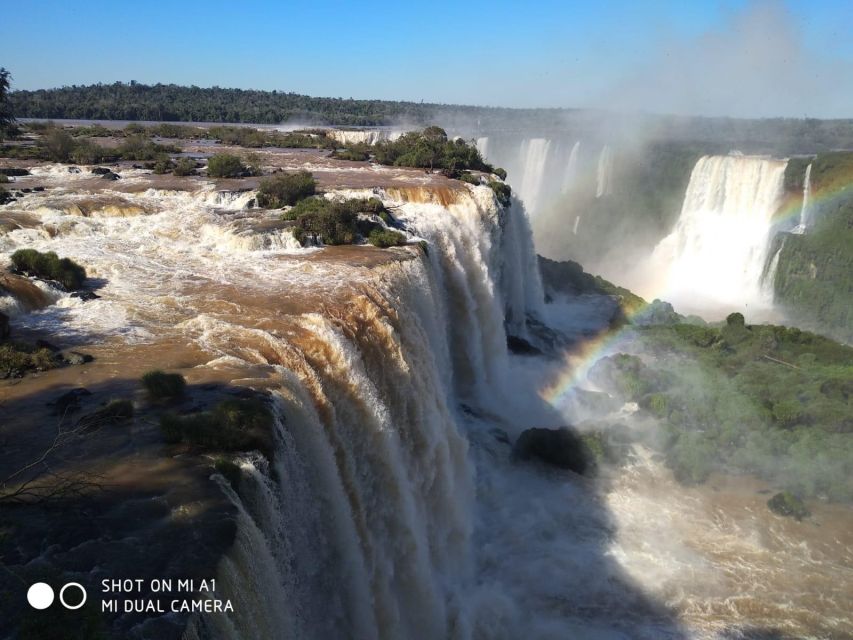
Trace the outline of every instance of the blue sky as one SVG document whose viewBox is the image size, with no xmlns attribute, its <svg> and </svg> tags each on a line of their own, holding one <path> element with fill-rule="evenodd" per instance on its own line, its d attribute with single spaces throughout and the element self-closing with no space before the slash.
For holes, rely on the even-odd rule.
<svg viewBox="0 0 853 640">
<path fill-rule="evenodd" d="M 0 65 L 12 71 L 14 88 L 26 89 L 122 80 L 284 90 L 321 96 L 398 99 L 516 107 L 594 107 L 735 116 L 853 116 L 853 2 L 846 0 L 815 2 L 680 1 L 538 2 L 253 2 L 185 1 L 136 3 L 90 0 L 83 2 L 21 2 L 4 6 L 0 28 Z"/>
</svg>

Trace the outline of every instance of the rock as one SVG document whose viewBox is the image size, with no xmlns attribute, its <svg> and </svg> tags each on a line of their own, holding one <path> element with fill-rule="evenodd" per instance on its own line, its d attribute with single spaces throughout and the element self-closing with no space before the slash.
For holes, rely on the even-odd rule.
<svg viewBox="0 0 853 640">
<path fill-rule="evenodd" d="M 32 189 L 30 188 L 22 188 L 21 191 L 23 193 L 31 193 L 32 191 Z"/>
<path fill-rule="evenodd" d="M 3 205 L 12 202 L 16 199 L 11 193 L 3 189 L 0 189 L 0 205 Z"/>
<path fill-rule="evenodd" d="M 564 427 L 559 429 L 538 428 L 526 429 L 518 438 L 513 449 L 513 453 L 518 459 L 527 460 L 534 458 L 553 466 L 583 474 L 591 467 L 583 442 L 573 430 Z"/>
<path fill-rule="evenodd" d="M 0 311 L 0 339 L 4 339 L 8 338 L 11 332 L 10 328 L 9 317 Z"/>
<path fill-rule="evenodd" d="M 507 347 L 512 353 L 520 355 L 542 355 L 542 351 L 525 339 L 517 336 L 507 335 Z"/>
<path fill-rule="evenodd" d="M 105 175 L 112 172 L 109 168 L 103 167 L 94 167 L 91 169 L 91 173 L 97 175 Z"/>
<path fill-rule="evenodd" d="M 77 174 L 81 173 L 81 169 L 78 167 L 74 166 L 70 166 L 69 168 L 68 166 L 68 172 L 73 174 Z"/>
<path fill-rule="evenodd" d="M 84 301 L 89 301 L 100 298 L 100 296 L 92 291 L 84 290 L 79 290 L 71 293 L 70 296 L 71 297 L 80 299 Z"/>
<path fill-rule="evenodd" d="M 786 517 L 792 517 L 799 521 L 811 515 L 804 502 L 798 497 L 788 491 L 776 493 L 767 503 L 768 508 L 775 514 Z"/>
<path fill-rule="evenodd" d="M 26 176 L 31 174 L 27 169 L 20 168 L 8 167 L 0 170 L 0 174 L 1 173 L 9 177 L 13 177 Z"/>
<path fill-rule="evenodd" d="M 70 390 L 58 397 L 55 401 L 48 403 L 48 406 L 53 406 L 55 415 L 64 415 L 72 413 L 80 408 L 80 402 L 81 398 L 92 395 L 86 388 L 81 387 Z"/>
<path fill-rule="evenodd" d="M 119 175 L 111 171 L 109 171 L 109 172 L 102 175 L 102 179 L 110 180 L 111 181 L 115 181 L 120 179 Z"/>
<path fill-rule="evenodd" d="M 35 186 L 37 187 L 33 187 L 32 190 L 34 192 L 41 192 L 45 191 L 45 187 L 43 186 Z"/>
<path fill-rule="evenodd" d="M 54 353 L 58 353 L 60 351 L 59 347 L 58 347 L 47 341 L 41 339 L 35 340 L 35 345 L 37 349 L 46 349 Z"/>
<path fill-rule="evenodd" d="M 65 351 L 60 354 L 63 361 L 69 365 L 80 365 L 91 362 L 94 360 L 93 356 L 75 351 Z"/>
<path fill-rule="evenodd" d="M 503 444 L 511 444 L 510 438 L 507 433 L 503 430 L 495 427 L 490 429 L 489 432 L 495 439 L 497 441 Z"/>
</svg>

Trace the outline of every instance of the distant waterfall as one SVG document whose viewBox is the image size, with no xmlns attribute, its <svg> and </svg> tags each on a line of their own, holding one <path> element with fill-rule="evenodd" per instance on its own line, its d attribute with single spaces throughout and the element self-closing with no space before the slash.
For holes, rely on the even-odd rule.
<svg viewBox="0 0 853 640">
<path fill-rule="evenodd" d="M 576 141 L 572 147 L 563 177 L 561 188 L 561 193 L 566 193 L 573 185 L 577 177 L 578 169 L 578 158 L 580 146 L 580 141 Z"/>
<path fill-rule="evenodd" d="M 529 211 L 535 212 L 540 198 L 552 140 L 543 138 L 533 138 L 522 142 L 519 152 L 523 169 L 523 173 L 518 191 L 521 198 Z"/>
<path fill-rule="evenodd" d="M 653 292 L 688 306 L 700 298 L 713 305 L 726 305 L 734 309 L 752 305 L 765 308 L 773 303 L 762 283 L 772 225 L 772 218 L 780 203 L 787 161 L 756 157 L 734 156 L 705 156 L 698 161 L 692 172 L 679 219 L 673 231 L 658 244 L 651 259 L 656 273 L 663 276 L 664 291 Z"/>
<path fill-rule="evenodd" d="M 488 158 L 489 144 L 489 137 L 479 137 L 476 141 L 476 147 L 479 152 L 484 159 Z"/>
<path fill-rule="evenodd" d="M 612 194 L 612 179 L 613 163 L 612 152 L 609 145 L 605 145 L 602 149 L 599 156 L 597 171 L 596 194 L 596 198 Z"/>
<path fill-rule="evenodd" d="M 809 203 L 811 187 L 810 182 L 810 177 L 812 166 L 811 162 L 806 169 L 804 179 L 803 194 L 803 198 L 798 225 L 792 230 L 792 233 L 799 234 L 805 233 L 810 223 L 809 216 Z"/>
</svg>

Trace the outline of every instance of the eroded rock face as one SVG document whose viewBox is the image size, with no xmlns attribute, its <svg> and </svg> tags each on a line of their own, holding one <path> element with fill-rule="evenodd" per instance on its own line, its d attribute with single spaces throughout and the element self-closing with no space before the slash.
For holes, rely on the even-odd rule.
<svg viewBox="0 0 853 640">
<path fill-rule="evenodd" d="M 586 473 L 591 467 L 584 445 L 580 437 L 571 429 L 564 427 L 556 429 L 540 428 L 533 428 L 523 431 L 514 445 L 513 455 L 522 460 L 537 459 L 547 464 L 582 474 Z"/>
</svg>

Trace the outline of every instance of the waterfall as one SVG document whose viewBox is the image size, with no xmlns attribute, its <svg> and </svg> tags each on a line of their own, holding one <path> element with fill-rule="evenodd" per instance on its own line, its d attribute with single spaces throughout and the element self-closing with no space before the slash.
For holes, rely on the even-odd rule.
<svg viewBox="0 0 853 640">
<path fill-rule="evenodd" d="M 580 146 L 580 141 L 576 141 L 571 150 L 568 161 L 566 165 L 561 186 L 561 192 L 564 193 L 568 192 L 573 185 L 576 179 L 578 170 L 578 158 Z"/>
<path fill-rule="evenodd" d="M 810 223 L 809 216 L 809 203 L 811 187 L 810 182 L 810 177 L 812 166 L 811 162 L 807 167 L 804 175 L 803 198 L 798 224 L 792 231 L 792 233 L 799 234 L 805 233 Z"/>
<path fill-rule="evenodd" d="M 476 139 L 476 147 L 479 152 L 484 159 L 487 159 L 488 155 L 489 145 L 489 137 L 480 137 Z"/>
<path fill-rule="evenodd" d="M 310 313 L 295 317 L 286 339 L 265 330 L 240 326 L 202 315 L 183 325 L 187 333 L 218 355 L 275 365 L 281 386 L 275 393 L 277 423 L 275 473 L 259 473 L 263 461 L 245 461 L 239 503 L 241 517 L 238 545 L 219 571 L 227 594 L 251 593 L 259 601 L 282 591 L 286 601 L 276 614 L 280 630 L 260 636 L 254 614 L 216 623 L 213 638 L 283 637 L 434 638 L 471 638 L 487 632 L 490 620 L 466 594 L 475 585 L 471 541 L 474 495 L 472 470 L 455 408 L 460 400 L 472 406 L 484 406 L 505 389 L 504 375 L 507 369 L 506 326 L 522 333 L 526 317 L 540 313 L 542 297 L 529 225 L 520 202 L 504 210 L 487 186 L 458 192 L 445 204 L 419 189 L 377 192 L 409 230 L 428 240 L 428 254 L 383 265 L 354 289 L 347 304 L 325 314 Z M 258 549 L 265 564 L 274 563 L 275 575 L 258 575 L 247 567 L 246 547 Z M 269 589 L 257 581 L 276 581 Z"/>
<path fill-rule="evenodd" d="M 762 283 L 772 225 L 772 218 L 780 203 L 787 161 L 745 156 L 706 156 L 699 160 L 692 171 L 679 218 L 673 231 L 657 245 L 652 256 L 652 263 L 656 272 L 664 275 L 664 294 L 668 300 L 689 305 L 698 295 L 716 305 L 740 308 L 749 305 L 764 307 L 771 305 L 772 301 Z"/>
<path fill-rule="evenodd" d="M 520 160 L 523 170 L 521 182 L 518 191 L 521 198 L 524 202 L 527 209 L 534 215 L 536 214 L 546 169 L 551 143 L 551 139 L 541 138 L 533 138 L 522 141 L 519 151 Z"/>
<path fill-rule="evenodd" d="M 612 153 L 609 145 L 604 145 L 600 153 L 597 168 L 596 197 L 597 198 L 612 194 L 612 178 L 613 162 Z"/>
</svg>

